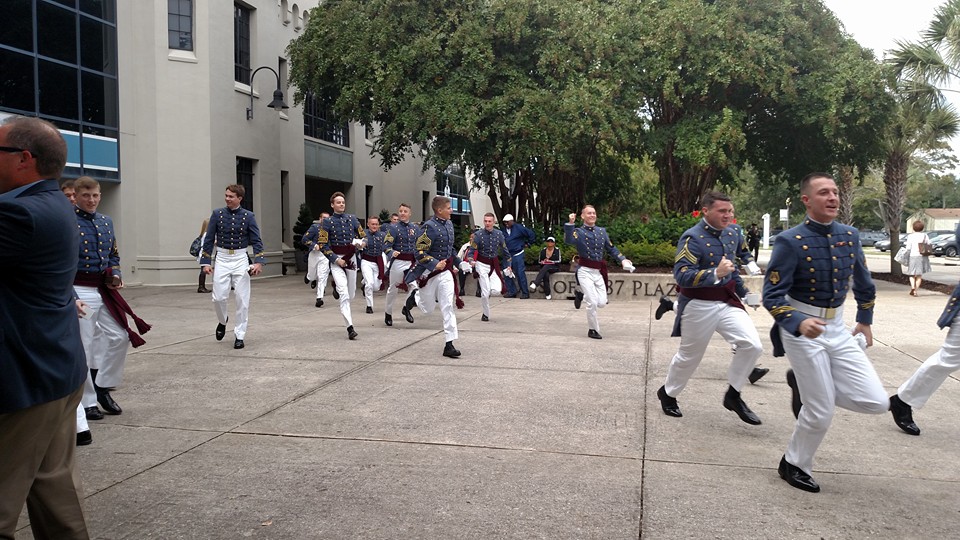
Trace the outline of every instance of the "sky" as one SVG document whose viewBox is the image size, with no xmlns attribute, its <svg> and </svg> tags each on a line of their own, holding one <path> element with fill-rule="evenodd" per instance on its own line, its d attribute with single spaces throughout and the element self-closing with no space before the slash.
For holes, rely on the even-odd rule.
<svg viewBox="0 0 960 540">
<path fill-rule="evenodd" d="M 947 0 L 822 0 L 826 7 L 832 11 L 843 24 L 847 32 L 863 46 L 873 50 L 878 59 L 883 59 L 885 51 L 895 48 L 897 41 L 919 41 L 921 32 L 927 28 L 937 8 L 944 4 Z M 946 92 L 946 98 L 955 106 L 960 108 L 960 95 L 953 92 Z M 950 141 L 955 155 L 960 155 L 960 135 Z"/>
</svg>

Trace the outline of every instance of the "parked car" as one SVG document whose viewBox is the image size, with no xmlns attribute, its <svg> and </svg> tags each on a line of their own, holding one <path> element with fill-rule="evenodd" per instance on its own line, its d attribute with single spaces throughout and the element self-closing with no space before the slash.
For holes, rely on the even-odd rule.
<svg viewBox="0 0 960 540">
<path fill-rule="evenodd" d="M 937 236 L 931 243 L 933 247 L 934 255 L 937 256 L 957 257 L 958 251 L 958 245 L 956 235 L 951 233 Z"/>
<path fill-rule="evenodd" d="M 874 246 L 876 242 L 883 240 L 888 239 L 888 233 L 884 231 L 861 230 L 860 235 L 861 245 L 867 247 Z"/>
<path fill-rule="evenodd" d="M 881 240 L 875 242 L 874 247 L 880 251 L 884 252 L 890 249 L 891 241 L 889 237 L 888 238 Z M 899 237 L 899 241 L 901 245 L 906 238 L 906 233 L 901 233 Z"/>
</svg>

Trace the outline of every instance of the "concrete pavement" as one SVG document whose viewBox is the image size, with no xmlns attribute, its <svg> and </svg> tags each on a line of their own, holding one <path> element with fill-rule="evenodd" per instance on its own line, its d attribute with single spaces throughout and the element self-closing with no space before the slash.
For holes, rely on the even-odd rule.
<svg viewBox="0 0 960 540">
<path fill-rule="evenodd" d="M 383 326 L 383 293 L 376 295 L 375 315 L 364 314 L 362 295 L 352 305 L 359 340 L 349 341 L 332 298 L 319 310 L 299 275 L 254 281 L 246 349 L 233 351 L 231 325 L 222 343 L 213 338 L 216 322 L 209 296 L 188 287 L 129 289 L 125 295 L 138 314 L 154 325 L 144 346 L 130 353 L 124 386 L 113 394 L 125 412 L 92 424 L 94 445 L 78 448 L 91 536 L 111 539 L 494 538 L 942 538 L 954 536 L 960 505 L 960 384 L 953 376 L 915 417 L 924 434 L 917 438 L 901 433 L 888 414 L 869 417 L 840 409 L 816 458 L 814 476 L 824 490 L 814 495 L 791 488 L 775 472 L 793 425 L 783 359 L 772 359 L 767 335 L 773 321 L 766 312 L 749 310 L 766 347 L 760 363 L 772 372 L 742 394 L 764 424 L 750 427 L 721 406 L 730 347 L 716 337 L 694 379 L 679 397 L 684 418 L 664 417 L 655 395 L 679 340 L 669 337 L 672 316 L 654 321 L 655 301 L 616 302 L 600 311 L 602 341 L 587 339 L 585 313 L 563 300 L 494 299 L 492 321 L 480 322 L 479 300 L 469 295 L 459 315 L 461 359 L 443 358 L 440 314 L 422 315 L 410 326 L 396 310 L 393 329 Z M 947 296 L 927 291 L 910 298 L 906 287 L 880 281 L 871 356 L 890 394 L 944 339 L 935 324 Z M 16 538 L 31 538 L 28 526 Z"/>
</svg>

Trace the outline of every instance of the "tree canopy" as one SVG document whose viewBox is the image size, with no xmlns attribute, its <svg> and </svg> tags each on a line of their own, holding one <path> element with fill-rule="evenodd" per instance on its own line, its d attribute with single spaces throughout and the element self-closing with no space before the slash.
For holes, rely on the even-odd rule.
<svg viewBox="0 0 960 540">
<path fill-rule="evenodd" d="M 843 33 L 833 15 L 817 0 L 724 0 L 650 0 L 636 3 L 604 0 L 344 0 L 323 3 L 313 10 L 306 30 L 288 48 L 297 102 L 311 94 L 341 119 L 379 127 L 373 149 L 387 168 L 422 150 L 428 165 L 442 169 L 456 161 L 472 171 L 477 186 L 486 190 L 499 216 L 509 211 L 545 224 L 560 222 L 569 210 L 583 205 L 586 193 L 615 201 L 633 188 L 630 165 L 649 157 L 659 172 L 661 211 L 686 213 L 696 208 L 700 194 L 720 180 L 734 181 L 736 171 L 749 163 L 763 180 L 773 182 L 843 165 L 863 167 L 878 157 L 878 143 L 890 109 L 882 76 L 872 55 Z"/>
</svg>

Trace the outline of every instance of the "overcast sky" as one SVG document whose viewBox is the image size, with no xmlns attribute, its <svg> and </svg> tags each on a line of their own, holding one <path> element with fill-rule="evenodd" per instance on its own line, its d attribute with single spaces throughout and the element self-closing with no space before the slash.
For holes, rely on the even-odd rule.
<svg viewBox="0 0 960 540">
<path fill-rule="evenodd" d="M 944 4 L 947 0 L 823 0 L 824 4 L 835 14 L 845 27 L 846 31 L 864 47 L 872 49 L 879 60 L 884 58 L 884 52 L 895 47 L 897 41 L 919 41 L 921 32 L 927 28 L 937 8 Z M 953 92 L 947 92 L 946 97 L 956 107 L 960 108 L 960 94 Z M 960 136 L 953 138 L 951 144 L 955 154 L 960 154 Z M 957 88 L 958 84 L 952 84 L 952 88 Z"/>
</svg>

